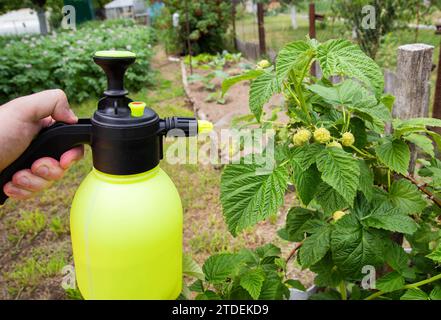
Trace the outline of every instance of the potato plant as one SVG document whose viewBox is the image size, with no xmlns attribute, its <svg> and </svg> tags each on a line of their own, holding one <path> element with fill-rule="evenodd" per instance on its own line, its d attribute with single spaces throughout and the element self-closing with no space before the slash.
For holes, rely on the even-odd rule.
<svg viewBox="0 0 441 320">
<path fill-rule="evenodd" d="M 382 71 L 359 47 L 346 40 L 332 40 L 322 43 L 309 39 L 288 44 L 280 51 L 274 66 L 265 66 L 225 80 L 223 84 L 224 92 L 238 81 L 251 80 L 249 102 L 250 110 L 262 128 L 276 129 L 273 171 L 266 174 L 256 173 L 259 164 L 232 164 L 225 167 L 221 181 L 221 199 L 224 217 L 230 232 L 234 235 L 277 213 L 283 202 L 289 182 L 294 184 L 298 201 L 288 212 L 285 227 L 278 232 L 280 237 L 293 243 L 292 255 L 302 267 L 316 273 L 315 284 L 321 289 L 312 299 L 441 299 L 441 221 L 441 161 L 436 159 L 434 145 L 438 149 L 441 144 L 441 136 L 430 129 L 441 126 L 441 119 L 417 118 L 408 120 L 392 119 L 391 114 L 394 98 L 384 93 L 384 83 Z M 263 106 L 273 95 L 281 93 L 285 98 L 284 109 L 290 120 L 285 124 L 270 120 L 263 121 Z M 260 298 L 268 275 L 263 272 L 264 279 L 253 282 L 252 288 L 243 287 L 252 298 Z M 418 172 L 409 172 L 412 144 L 418 152 Z M 324 76 L 320 79 L 309 76 L 309 71 L 313 62 L 320 64 Z M 236 267 L 227 278 L 232 285 L 240 274 Z M 282 286 L 290 286 L 285 280 L 278 280 L 272 289 L 276 291 Z M 265 268 L 264 264 L 256 263 L 254 277 Z M 362 281 L 369 276 L 367 269 L 376 281 Z M 392 126 L 389 134 L 385 129 L 386 125 Z M 205 273 L 206 281 L 214 275 Z M 246 266 L 246 259 L 238 263 Z M 334 76 L 341 80 L 336 84 Z M 281 293 L 277 298 L 287 297 Z"/>
</svg>

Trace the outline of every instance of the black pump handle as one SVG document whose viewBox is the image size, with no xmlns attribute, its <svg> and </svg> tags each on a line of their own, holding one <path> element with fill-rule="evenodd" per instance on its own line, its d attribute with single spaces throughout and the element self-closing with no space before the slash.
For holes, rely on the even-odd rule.
<svg viewBox="0 0 441 320">
<path fill-rule="evenodd" d="M 76 146 L 83 144 L 90 144 L 91 134 L 91 124 L 90 119 L 80 119 L 77 124 L 67 124 L 58 122 L 49 127 L 42 130 L 20 157 L 11 164 L 0 173 L 0 205 L 4 204 L 8 197 L 3 190 L 4 185 L 10 181 L 15 173 L 21 170 L 29 168 L 32 166 L 33 162 L 43 157 L 50 157 L 58 160 L 64 152 L 65 152 Z"/>
</svg>

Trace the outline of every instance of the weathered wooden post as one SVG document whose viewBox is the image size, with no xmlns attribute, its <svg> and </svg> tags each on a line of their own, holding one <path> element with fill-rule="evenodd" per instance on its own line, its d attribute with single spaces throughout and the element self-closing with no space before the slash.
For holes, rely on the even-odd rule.
<svg viewBox="0 0 441 320">
<path fill-rule="evenodd" d="M 395 83 L 393 92 L 396 97 L 393 113 L 394 118 L 407 119 L 417 117 L 428 117 L 430 94 L 430 77 L 432 66 L 432 58 L 434 47 L 426 44 L 409 44 L 398 47 L 398 51 L 396 75 Z M 409 168 L 409 172 L 413 173 L 415 167 L 416 153 L 413 147 L 412 154 Z"/>
<path fill-rule="evenodd" d="M 265 37 L 264 20 L 264 4 L 260 2 L 258 3 L 257 4 L 257 19 L 258 27 L 259 45 L 260 55 L 265 55 L 266 53 L 266 41 Z"/>
</svg>

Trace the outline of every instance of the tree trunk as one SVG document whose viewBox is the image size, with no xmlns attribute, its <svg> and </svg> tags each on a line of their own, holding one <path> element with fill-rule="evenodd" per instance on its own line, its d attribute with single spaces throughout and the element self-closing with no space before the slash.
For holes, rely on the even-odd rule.
<svg viewBox="0 0 441 320">
<path fill-rule="evenodd" d="M 294 5 L 290 5 L 290 12 L 291 24 L 293 29 L 297 29 L 298 27 L 297 21 L 297 17 L 296 6 Z"/>
<path fill-rule="evenodd" d="M 49 34 L 48 33 L 48 30 L 47 25 L 46 16 L 44 8 L 38 8 L 37 12 L 37 16 L 39 21 L 40 30 L 40 34 L 45 35 Z"/>
</svg>

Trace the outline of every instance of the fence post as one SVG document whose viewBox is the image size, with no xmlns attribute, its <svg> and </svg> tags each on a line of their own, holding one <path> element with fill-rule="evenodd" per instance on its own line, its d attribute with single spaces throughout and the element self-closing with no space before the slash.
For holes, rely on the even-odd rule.
<svg viewBox="0 0 441 320">
<path fill-rule="evenodd" d="M 309 36 L 311 39 L 315 39 L 316 37 L 315 23 L 316 17 L 315 8 L 315 4 L 314 2 L 310 2 L 309 5 Z M 315 62 L 313 62 L 310 72 L 312 76 L 316 77 L 317 75 L 316 66 Z"/>
<path fill-rule="evenodd" d="M 432 66 L 432 57 L 434 47 L 426 44 L 409 44 L 398 47 L 396 78 L 394 92 L 396 97 L 395 104 L 393 111 L 393 116 L 402 119 L 408 119 L 416 117 L 428 117 L 430 94 L 430 77 Z M 415 167 L 416 155 L 414 145 L 411 148 L 412 153 L 411 160 L 409 167 L 409 172 L 413 173 Z"/>
<path fill-rule="evenodd" d="M 264 4 L 260 2 L 258 3 L 257 4 L 257 19 L 258 27 L 259 45 L 260 55 L 265 55 L 266 53 L 266 42 L 265 38 L 264 19 Z"/>
</svg>

